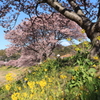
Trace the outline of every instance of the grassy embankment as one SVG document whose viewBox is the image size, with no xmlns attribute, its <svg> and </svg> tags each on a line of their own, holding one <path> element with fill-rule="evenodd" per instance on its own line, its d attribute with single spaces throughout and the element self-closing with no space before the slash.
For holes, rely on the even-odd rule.
<svg viewBox="0 0 100 100">
<path fill-rule="evenodd" d="M 33 66 L 28 69 L 24 75 L 24 77 L 19 80 L 16 79 L 18 79 L 16 75 L 14 76 L 15 73 L 11 73 L 11 72 L 6 75 L 6 85 L 2 86 L 0 89 L 0 100 L 100 100 L 100 76 L 99 72 L 100 68 L 100 59 L 96 56 L 92 58 L 94 59 L 90 59 L 88 55 L 89 53 L 90 46 L 89 46 L 88 42 L 85 42 L 82 44 L 84 48 L 79 49 L 81 48 L 77 47 L 79 46 L 73 45 L 74 47 L 73 48 L 78 52 L 74 56 L 62 59 L 59 58 L 54 60 L 55 59 L 48 59 L 41 64 L 42 65 Z M 14 68 L 12 67 L 11 67 L 12 69 Z"/>
</svg>

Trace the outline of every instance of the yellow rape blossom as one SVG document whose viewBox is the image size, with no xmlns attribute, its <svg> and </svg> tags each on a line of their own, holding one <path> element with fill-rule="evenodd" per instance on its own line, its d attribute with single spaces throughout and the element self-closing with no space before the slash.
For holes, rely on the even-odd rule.
<svg viewBox="0 0 100 100">
<path fill-rule="evenodd" d="M 46 78 L 48 78 L 48 75 L 43 76 Z"/>
<path fill-rule="evenodd" d="M 36 84 L 39 84 L 38 80 L 37 82 L 36 80 Z"/>
<path fill-rule="evenodd" d="M 32 73 L 33 75 L 37 73 L 35 72 Z"/>
<path fill-rule="evenodd" d="M 52 79 L 50 78 L 48 78 L 48 82 L 52 82 Z"/>
<path fill-rule="evenodd" d="M 84 41 L 83 44 L 88 45 L 86 44 L 90 44 L 86 41 Z"/>
<path fill-rule="evenodd" d="M 49 96 L 49 100 L 53 100 L 53 96 Z"/>
<path fill-rule="evenodd" d="M 40 81 L 39 84 L 41 87 L 42 88 L 46 86 L 47 83 L 44 79 Z"/>
<path fill-rule="evenodd" d="M 20 100 L 25 100 L 25 98 L 20 98 Z"/>
<path fill-rule="evenodd" d="M 45 73 L 47 70 L 48 69 L 44 69 Z"/>
<path fill-rule="evenodd" d="M 34 89 L 29 90 L 32 92 L 30 93 L 34 93 Z"/>
<path fill-rule="evenodd" d="M 100 76 L 97 77 L 100 79 Z"/>
<path fill-rule="evenodd" d="M 6 84 L 5 87 L 5 89 L 9 91 L 11 88 L 11 84 Z"/>
<path fill-rule="evenodd" d="M 65 40 L 70 41 L 71 41 L 71 38 L 70 37 Z"/>
<path fill-rule="evenodd" d="M 78 71 L 79 70 L 79 66 L 77 66 L 73 68 L 75 69 L 73 70 Z"/>
<path fill-rule="evenodd" d="M 86 41 L 84 41 L 83 43 L 87 48 L 89 45 L 90 44 Z"/>
<path fill-rule="evenodd" d="M 19 100 L 20 98 L 20 93 L 16 92 L 18 93 L 14 93 L 11 95 L 11 99 L 14 100 Z"/>
<path fill-rule="evenodd" d="M 24 78 L 25 81 L 29 80 L 27 79 L 29 78 Z"/>
<path fill-rule="evenodd" d="M 94 67 L 96 67 L 95 63 L 93 66 Z"/>
<path fill-rule="evenodd" d="M 84 34 L 85 32 L 84 28 L 83 30 L 82 28 L 81 33 Z"/>
<path fill-rule="evenodd" d="M 94 56 L 93 59 L 98 60 L 99 59 L 98 56 Z"/>
<path fill-rule="evenodd" d="M 65 75 L 60 75 L 60 78 L 63 79 L 67 78 L 67 76 Z"/>
<path fill-rule="evenodd" d="M 29 96 L 28 95 L 25 91 L 23 94 L 22 92 L 22 96 L 25 98 Z"/>
<path fill-rule="evenodd" d="M 17 88 L 20 92 L 21 88 L 21 87 L 17 87 Z"/>
<path fill-rule="evenodd" d="M 27 83 L 30 88 L 32 89 L 34 87 L 35 83 L 34 81 L 30 81 Z"/>
<path fill-rule="evenodd" d="M 77 47 L 76 46 L 75 51 L 79 51 L 81 49 Z"/>
<path fill-rule="evenodd" d="M 98 35 L 97 40 L 100 40 L 100 36 L 99 37 Z"/>
<path fill-rule="evenodd" d="M 32 94 L 34 93 L 30 94 L 30 99 L 33 99 L 34 94 Z"/>
<path fill-rule="evenodd" d="M 23 85 L 24 88 L 26 88 L 26 85 Z"/>
<path fill-rule="evenodd" d="M 43 90 L 39 93 L 44 94 L 46 92 Z"/>
<path fill-rule="evenodd" d="M 13 81 L 15 79 L 11 76 L 13 76 L 12 73 L 8 73 L 7 75 L 6 73 L 6 80 L 9 81 Z"/>
<path fill-rule="evenodd" d="M 72 80 L 76 80 L 76 77 L 74 76 L 71 77 Z"/>
</svg>

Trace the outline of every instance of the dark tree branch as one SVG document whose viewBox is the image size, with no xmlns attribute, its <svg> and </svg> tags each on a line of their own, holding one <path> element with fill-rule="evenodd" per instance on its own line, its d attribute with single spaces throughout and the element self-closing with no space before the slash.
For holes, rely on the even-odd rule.
<svg viewBox="0 0 100 100">
<path fill-rule="evenodd" d="M 99 20 L 100 16 L 100 0 L 97 1 L 99 2 L 98 13 L 97 17 Z"/>
<path fill-rule="evenodd" d="M 68 9 L 62 6 L 61 3 L 57 2 L 58 1 L 49 0 L 45 0 L 48 5 L 49 5 L 62 14 L 66 17 L 74 21 L 80 25 L 82 25 L 82 20 L 80 16 L 71 10 Z"/>
</svg>

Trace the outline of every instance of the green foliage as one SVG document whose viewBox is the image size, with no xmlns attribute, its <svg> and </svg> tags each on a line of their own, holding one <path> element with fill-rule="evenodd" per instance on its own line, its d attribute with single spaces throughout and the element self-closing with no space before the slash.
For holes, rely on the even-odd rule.
<svg viewBox="0 0 100 100">
<path fill-rule="evenodd" d="M 15 60 L 19 58 L 20 57 L 20 53 L 13 54 L 12 56 L 8 57 L 7 58 L 6 51 L 4 50 L 0 50 L 0 60 L 3 61 Z"/>
<path fill-rule="evenodd" d="M 69 90 L 73 91 L 71 90 L 75 91 L 77 89 L 75 88 L 80 89 L 78 91 L 80 92 L 82 96 L 80 96 L 81 100 L 85 100 L 86 99 L 86 96 L 88 93 L 91 93 L 95 91 L 97 87 L 95 81 L 96 83 L 95 79 L 94 74 L 95 76 L 96 69 L 94 68 L 89 68 L 91 69 L 86 68 L 83 66 L 77 66 L 67 72 L 71 73 L 72 76 L 70 81 L 68 85 L 69 85 Z M 78 93 L 77 91 L 75 95 L 78 95 Z M 82 94 L 84 94 L 85 96 L 85 98 L 84 98 Z"/>
<path fill-rule="evenodd" d="M 9 61 L 10 60 L 15 60 L 19 58 L 20 56 L 20 54 L 19 53 L 15 54 L 11 55 L 13 56 L 7 57 Z"/>
<path fill-rule="evenodd" d="M 58 54 L 62 55 L 72 53 L 70 54 L 75 54 L 76 53 L 73 47 L 74 46 L 66 46 L 66 47 L 59 45 L 61 46 L 58 46 L 55 48 L 53 52 L 54 52 L 56 56 Z M 60 49 L 59 50 L 59 48 L 60 48 Z"/>
</svg>

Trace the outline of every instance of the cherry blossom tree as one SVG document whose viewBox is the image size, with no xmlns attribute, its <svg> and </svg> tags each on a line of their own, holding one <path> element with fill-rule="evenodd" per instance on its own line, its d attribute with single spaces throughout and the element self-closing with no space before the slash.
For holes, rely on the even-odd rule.
<svg viewBox="0 0 100 100">
<path fill-rule="evenodd" d="M 0 61 L 0 67 L 6 64 L 5 63 L 4 61 Z"/>
<path fill-rule="evenodd" d="M 39 17 L 33 17 L 24 21 L 20 24 L 14 29 L 5 34 L 5 38 L 11 42 L 11 44 L 7 50 L 6 48 L 7 55 L 10 56 L 15 53 L 19 51 L 21 51 L 21 56 L 18 60 L 18 63 L 16 63 L 20 66 L 29 64 L 30 65 L 31 65 L 36 62 L 42 61 L 49 57 L 52 53 L 52 52 L 56 46 L 58 44 L 59 40 L 64 39 L 70 37 L 76 39 L 78 39 L 80 37 L 86 38 L 84 37 L 86 36 L 80 33 L 80 28 L 75 22 L 71 21 L 70 20 L 65 18 L 65 17 L 58 13 L 57 15 L 57 13 L 52 15 L 48 14 L 44 14 Z M 25 64 L 26 63 L 28 64 Z"/>
<path fill-rule="evenodd" d="M 7 31 L 11 29 L 12 29 L 16 22 L 19 15 L 23 12 L 28 15 L 29 15 L 30 19 L 33 16 L 39 16 L 43 14 L 51 14 L 59 12 L 60 13 L 67 18 L 68 18 L 73 21 L 77 23 L 81 28 L 85 30 L 86 33 L 88 38 L 90 39 L 93 46 L 90 53 L 91 53 L 91 57 L 94 56 L 100 56 L 100 0 L 95 0 L 93 3 L 93 0 L 0 0 L 0 5 L 1 3 L 0 10 L 0 19 L 1 17 L 0 23 L 3 27 L 7 28 Z"/>
</svg>

